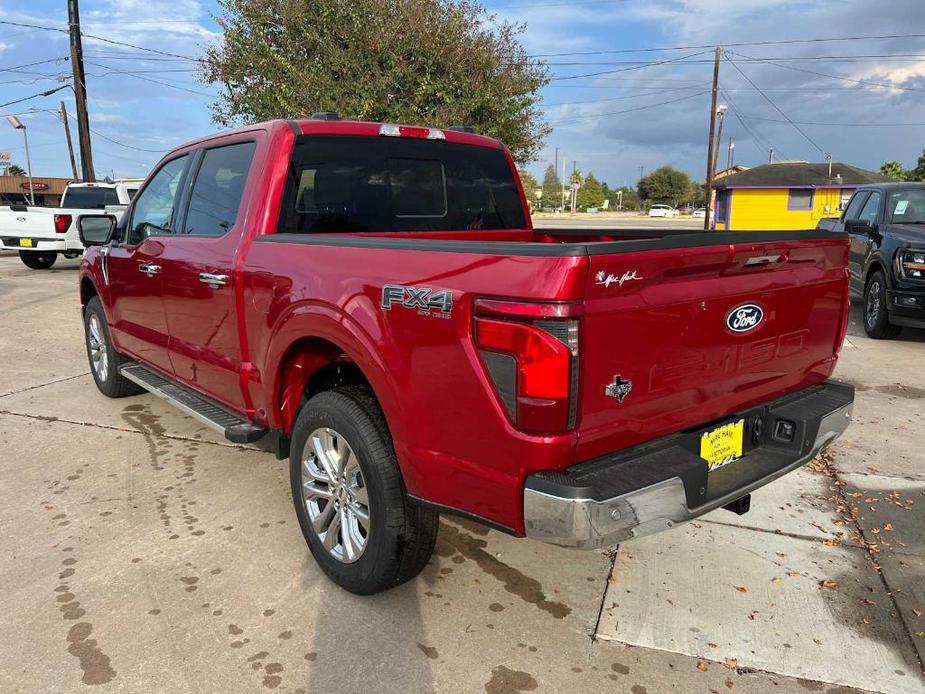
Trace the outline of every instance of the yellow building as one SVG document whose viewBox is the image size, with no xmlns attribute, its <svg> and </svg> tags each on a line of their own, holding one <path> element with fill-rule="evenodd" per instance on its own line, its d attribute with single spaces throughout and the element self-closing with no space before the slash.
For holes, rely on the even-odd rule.
<svg viewBox="0 0 925 694">
<path fill-rule="evenodd" d="M 889 180 L 879 174 L 841 163 L 831 163 L 831 177 L 828 163 L 785 162 L 759 166 L 725 177 L 716 183 L 716 207 L 713 217 L 715 230 L 791 230 L 814 229 L 821 218 L 839 216 L 858 185 Z"/>
</svg>

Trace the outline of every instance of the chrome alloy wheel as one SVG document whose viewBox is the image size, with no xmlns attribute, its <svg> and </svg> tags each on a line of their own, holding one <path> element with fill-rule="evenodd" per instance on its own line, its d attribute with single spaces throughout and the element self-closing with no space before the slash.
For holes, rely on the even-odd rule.
<svg viewBox="0 0 925 694">
<path fill-rule="evenodd" d="M 876 280 L 869 285 L 866 303 L 866 318 L 868 326 L 874 326 L 879 316 L 881 305 L 881 290 L 880 283 Z"/>
<path fill-rule="evenodd" d="M 91 363 L 94 372 L 100 381 L 104 382 L 107 380 L 109 367 L 108 360 L 108 354 L 101 324 L 98 316 L 94 314 L 90 316 L 88 323 L 88 338 Z"/>
<path fill-rule="evenodd" d="M 357 457 L 343 436 L 331 428 L 319 428 L 312 432 L 308 438 L 302 453 L 301 478 L 303 502 L 313 529 L 328 552 L 341 563 L 353 563 L 359 559 L 367 544 L 370 527 L 370 517 L 368 495 Z"/>
</svg>

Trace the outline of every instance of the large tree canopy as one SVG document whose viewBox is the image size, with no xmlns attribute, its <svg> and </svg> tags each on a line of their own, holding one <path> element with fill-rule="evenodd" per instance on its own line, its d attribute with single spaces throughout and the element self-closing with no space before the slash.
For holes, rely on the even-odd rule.
<svg viewBox="0 0 925 694">
<path fill-rule="evenodd" d="M 670 166 L 662 166 L 640 179 L 637 185 L 637 189 L 641 198 L 651 203 L 665 203 L 676 205 L 686 197 L 690 190 L 691 182 L 687 174 L 677 170 Z"/>
<path fill-rule="evenodd" d="M 224 12 L 220 22 L 225 32 L 219 44 L 208 49 L 204 62 L 203 80 L 221 85 L 219 102 L 213 105 L 213 119 L 224 126 L 276 118 L 303 117 L 315 111 L 335 111 L 345 118 L 438 126 L 465 125 L 505 142 L 518 162 L 534 160 L 549 130 L 538 108 L 538 90 L 549 81 L 546 65 L 528 57 L 520 42 L 523 25 L 492 21 L 482 6 L 471 0 L 300 0 L 219 0 Z"/>
</svg>

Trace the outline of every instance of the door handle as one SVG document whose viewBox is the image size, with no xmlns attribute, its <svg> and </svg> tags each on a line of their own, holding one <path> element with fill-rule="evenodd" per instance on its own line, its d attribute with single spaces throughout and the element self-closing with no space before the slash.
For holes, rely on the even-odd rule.
<svg viewBox="0 0 925 694">
<path fill-rule="evenodd" d="M 144 273 L 149 277 L 152 277 L 158 273 L 161 269 L 159 265 L 150 263 L 142 263 L 138 265 L 138 270 Z"/>
<path fill-rule="evenodd" d="M 204 272 L 199 274 L 199 280 L 204 283 L 214 287 L 226 285 L 229 279 L 228 275 L 209 273 Z"/>
</svg>

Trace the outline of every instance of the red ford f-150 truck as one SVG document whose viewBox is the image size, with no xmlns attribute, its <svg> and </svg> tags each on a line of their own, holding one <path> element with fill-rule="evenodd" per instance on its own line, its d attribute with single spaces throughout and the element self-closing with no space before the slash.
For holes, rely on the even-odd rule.
<svg viewBox="0 0 925 694">
<path fill-rule="evenodd" d="M 87 251 L 79 275 L 88 353 L 96 385 L 111 398 L 150 390 L 241 444 L 267 437 L 280 457 L 289 457 L 296 514 L 311 552 L 328 576 L 350 591 L 367 595 L 417 575 L 433 552 L 439 512 L 462 514 L 511 533 L 566 546 L 597 548 L 669 528 L 721 506 L 744 513 L 751 491 L 809 461 L 843 432 L 850 420 L 854 389 L 830 379 L 843 340 L 848 308 L 847 237 L 829 232 L 740 232 L 534 230 L 511 156 L 502 143 L 467 131 L 341 121 L 331 116 L 259 124 L 197 140 L 172 152 L 156 166 L 121 219 L 86 216 L 78 222 Z"/>
</svg>

